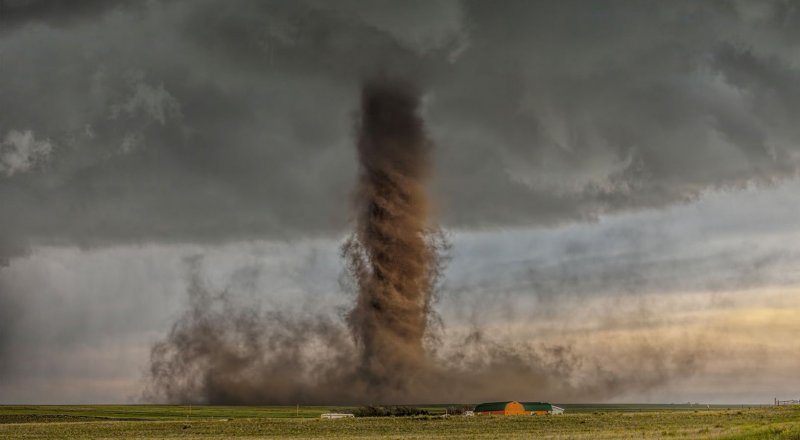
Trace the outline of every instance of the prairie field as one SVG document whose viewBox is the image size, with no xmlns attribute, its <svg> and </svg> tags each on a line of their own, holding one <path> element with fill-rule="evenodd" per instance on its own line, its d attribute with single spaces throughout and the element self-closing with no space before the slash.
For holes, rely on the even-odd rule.
<svg viewBox="0 0 800 440">
<path fill-rule="evenodd" d="M 718 439 L 800 439 L 800 407 L 696 407 L 677 405 L 564 405 L 568 412 L 560 416 L 478 417 L 442 416 L 445 407 L 426 407 L 433 415 L 407 418 L 396 417 L 323 420 L 318 417 L 324 412 L 346 409 L 342 407 L 216 406 L 103 405 L 99 406 L 0 406 L 0 439 L 138 439 L 147 438 L 219 439 L 232 438 L 255 439 L 287 438 L 306 439 L 334 438 L 339 439 L 521 439 L 526 438 L 567 439 L 713 438 Z"/>
</svg>

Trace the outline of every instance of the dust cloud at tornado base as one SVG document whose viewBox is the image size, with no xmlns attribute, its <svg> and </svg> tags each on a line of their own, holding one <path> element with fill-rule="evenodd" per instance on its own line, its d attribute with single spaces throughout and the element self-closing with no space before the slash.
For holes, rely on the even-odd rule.
<svg viewBox="0 0 800 440">
<path fill-rule="evenodd" d="M 602 356 L 590 355 L 567 344 L 547 344 L 499 340 L 478 327 L 453 338 L 441 325 L 432 306 L 448 247 L 446 236 L 432 222 L 426 184 L 433 170 L 429 154 L 432 147 L 419 112 L 419 92 L 410 84 L 380 77 L 363 84 L 356 139 L 360 168 L 354 199 L 355 230 L 340 248 L 356 298 L 349 312 L 339 320 L 327 315 L 308 316 L 240 304 L 225 291 L 217 292 L 203 281 L 201 256 L 188 259 L 188 307 L 174 323 L 165 338 L 153 345 L 144 400 L 177 403 L 248 404 L 341 404 L 455 402 L 516 398 L 522 389 L 538 398 L 562 401 L 608 399 L 626 392 L 647 390 L 700 369 L 708 353 L 702 341 L 668 349 L 657 341 L 615 341 L 624 348 L 624 360 L 616 359 L 617 368 L 608 368 Z"/>
</svg>

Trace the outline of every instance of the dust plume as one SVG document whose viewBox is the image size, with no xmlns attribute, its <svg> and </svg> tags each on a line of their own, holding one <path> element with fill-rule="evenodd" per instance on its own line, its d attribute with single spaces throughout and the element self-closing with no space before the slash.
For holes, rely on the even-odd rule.
<svg viewBox="0 0 800 440">
<path fill-rule="evenodd" d="M 154 401 L 238 404 L 336 404 L 454 402 L 524 398 L 563 401 L 607 399 L 623 392 L 657 387 L 677 376 L 689 375 L 702 364 L 705 353 L 694 348 L 663 350 L 664 340 L 648 340 L 635 343 L 613 342 L 618 351 L 611 359 L 596 344 L 582 345 L 567 341 L 554 345 L 498 337 L 478 328 L 465 333 L 447 333 L 431 308 L 448 247 L 447 241 L 430 219 L 431 204 L 426 189 L 431 170 L 430 157 L 431 146 L 419 113 L 419 95 L 412 85 L 382 78 L 366 82 L 362 88 L 361 109 L 356 127 L 359 173 L 355 195 L 355 229 L 340 249 L 356 294 L 353 306 L 338 319 L 330 315 L 290 313 L 237 303 L 226 291 L 215 293 L 202 281 L 200 258 L 189 259 L 189 305 L 164 339 L 153 346 L 145 400 Z M 694 341 L 684 347 L 704 345 Z"/>
<path fill-rule="evenodd" d="M 343 388 L 342 381 L 349 373 L 346 366 L 353 354 L 344 326 L 325 317 L 317 316 L 308 317 L 290 316 L 274 310 L 263 312 L 259 309 L 238 304 L 227 292 L 213 292 L 202 278 L 202 258 L 198 256 L 188 259 L 189 272 L 188 291 L 189 306 L 172 326 L 166 338 L 152 346 L 149 379 L 143 398 L 148 401 L 234 404 L 239 403 L 256 403 L 260 404 L 333 402 L 339 398 L 349 402 L 348 393 L 360 391 L 355 387 Z"/>
<path fill-rule="evenodd" d="M 428 224 L 429 208 L 426 186 L 429 169 L 429 152 L 430 148 L 418 110 L 418 94 L 407 84 L 383 80 L 373 80 L 363 86 L 357 142 L 360 172 L 356 196 L 357 218 L 355 233 L 343 246 L 343 254 L 358 285 L 358 294 L 355 306 L 348 316 L 348 322 L 359 351 L 359 371 L 376 390 L 387 388 L 403 388 L 408 377 L 425 368 L 427 362 L 423 341 L 429 316 L 432 290 L 439 268 L 436 242 Z"/>
<path fill-rule="evenodd" d="M 358 292 L 355 303 L 343 322 L 333 322 L 324 317 L 296 318 L 274 311 L 262 314 L 254 309 L 240 308 L 223 294 L 213 295 L 203 284 L 199 274 L 199 260 L 190 262 L 189 309 L 176 321 L 166 339 L 153 346 L 146 399 L 155 400 L 229 403 L 334 402 L 363 402 L 365 398 L 398 398 L 409 395 L 411 379 L 432 370 L 424 344 L 431 313 L 432 293 L 440 272 L 439 253 L 446 245 L 442 234 L 428 223 L 430 205 L 426 189 L 431 145 L 418 112 L 419 96 L 410 84 L 378 78 L 363 84 L 359 119 L 356 125 L 360 173 L 355 194 L 356 223 L 352 236 L 342 245 L 342 255 Z"/>
</svg>

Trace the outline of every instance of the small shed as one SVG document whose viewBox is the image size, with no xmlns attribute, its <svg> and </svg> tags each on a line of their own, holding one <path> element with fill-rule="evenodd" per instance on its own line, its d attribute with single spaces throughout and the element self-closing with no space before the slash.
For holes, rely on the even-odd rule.
<svg viewBox="0 0 800 440">
<path fill-rule="evenodd" d="M 321 414 L 321 418 L 324 419 L 332 419 L 349 418 L 353 418 L 355 414 L 347 413 L 323 413 L 325 414 Z"/>
</svg>

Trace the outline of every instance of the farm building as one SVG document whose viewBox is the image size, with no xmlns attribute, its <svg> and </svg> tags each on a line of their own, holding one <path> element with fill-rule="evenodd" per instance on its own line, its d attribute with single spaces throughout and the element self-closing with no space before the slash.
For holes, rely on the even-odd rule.
<svg viewBox="0 0 800 440">
<path fill-rule="evenodd" d="M 559 414 L 563 413 L 564 409 L 544 402 L 527 402 L 507 401 L 505 402 L 497 402 L 481 403 L 475 407 L 474 412 L 477 415 L 536 415 Z"/>
</svg>

